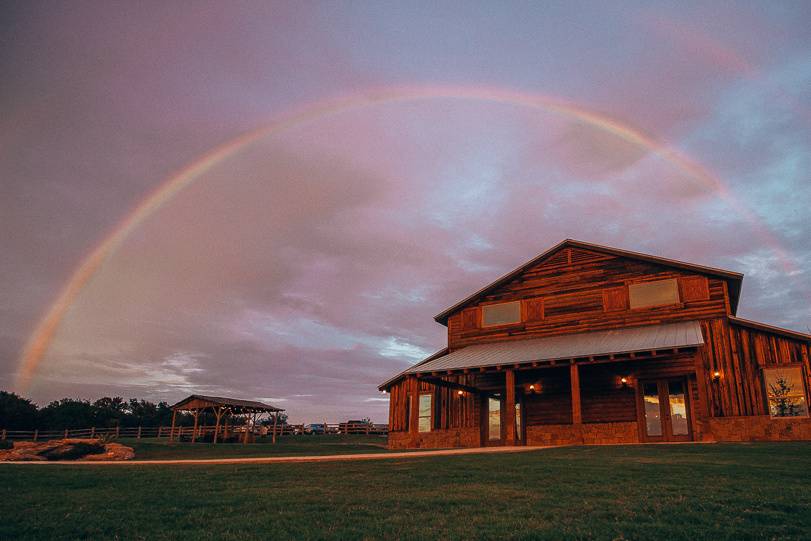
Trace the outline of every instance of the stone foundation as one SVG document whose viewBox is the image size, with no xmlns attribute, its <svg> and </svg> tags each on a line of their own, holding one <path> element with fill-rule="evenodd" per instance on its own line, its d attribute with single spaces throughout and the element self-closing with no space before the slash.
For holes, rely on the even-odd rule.
<svg viewBox="0 0 811 541">
<path fill-rule="evenodd" d="M 473 428 L 468 428 L 437 430 L 425 433 L 412 434 L 409 432 L 390 432 L 388 436 L 388 448 L 393 449 L 427 448 L 428 449 L 446 448 L 467 447 L 476 447 L 480 446 L 480 432 L 478 427 Z"/>
<path fill-rule="evenodd" d="M 585 445 L 608 444 L 633 443 L 639 442 L 639 434 L 636 422 L 616 422 L 614 423 L 600 423 L 576 425 L 569 424 L 551 425 L 531 425 L 526 427 L 526 433 L 527 445 L 534 446 L 585 444 Z"/>
<path fill-rule="evenodd" d="M 705 440 L 725 442 L 760 441 L 791 441 L 806 440 L 811 441 L 811 421 L 808 417 L 800 418 L 783 418 L 775 419 L 765 416 L 727 417 L 718 417 L 699 420 Z"/>
</svg>

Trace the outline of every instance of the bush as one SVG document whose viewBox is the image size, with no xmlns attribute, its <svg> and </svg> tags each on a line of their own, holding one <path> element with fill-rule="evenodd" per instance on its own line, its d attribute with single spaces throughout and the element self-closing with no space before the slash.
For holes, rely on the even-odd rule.
<svg viewBox="0 0 811 541">
<path fill-rule="evenodd" d="M 10 440 L 0 440 L 0 450 L 10 449 L 13 448 L 13 442 Z"/>
</svg>

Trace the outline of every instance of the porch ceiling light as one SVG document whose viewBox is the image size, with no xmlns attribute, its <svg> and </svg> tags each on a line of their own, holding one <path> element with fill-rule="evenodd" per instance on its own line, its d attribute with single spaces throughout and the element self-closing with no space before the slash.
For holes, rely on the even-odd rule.
<svg viewBox="0 0 811 541">
<path fill-rule="evenodd" d="M 721 375 L 720 371 L 714 371 L 713 376 L 712 376 L 714 381 L 720 380 L 721 376 Z"/>
</svg>

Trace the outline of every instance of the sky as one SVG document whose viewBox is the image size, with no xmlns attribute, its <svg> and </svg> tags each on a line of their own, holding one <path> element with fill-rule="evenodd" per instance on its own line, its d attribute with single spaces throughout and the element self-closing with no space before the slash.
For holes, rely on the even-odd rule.
<svg viewBox="0 0 811 541">
<path fill-rule="evenodd" d="M 193 393 L 266 400 L 286 408 L 293 422 L 330 422 L 367 417 L 385 423 L 388 404 L 376 385 L 446 344 L 446 329 L 432 319 L 435 314 L 558 242 L 572 238 L 743 272 L 745 276 L 738 315 L 804 332 L 811 330 L 811 4 L 804 2 L 147 2 L 7 2 L 0 7 L 0 387 L 18 391 L 42 405 L 64 396 L 94 399 L 107 394 L 173 402 Z M 19 386 L 20 363 L 38 326 L 87 257 L 118 231 L 120 235 L 69 300 L 28 386 Z M 181 189 L 120 230 L 136 208 L 183 170 L 250 132 L 258 135 L 193 171 Z"/>
</svg>

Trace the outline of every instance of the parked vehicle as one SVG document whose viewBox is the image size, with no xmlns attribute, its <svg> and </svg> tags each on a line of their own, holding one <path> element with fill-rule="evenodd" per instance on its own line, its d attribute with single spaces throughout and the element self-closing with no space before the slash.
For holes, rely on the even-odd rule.
<svg viewBox="0 0 811 541">
<path fill-rule="evenodd" d="M 327 429 L 326 425 L 322 423 L 315 423 L 306 425 L 305 424 L 304 431 L 305 434 L 325 434 Z"/>
</svg>

